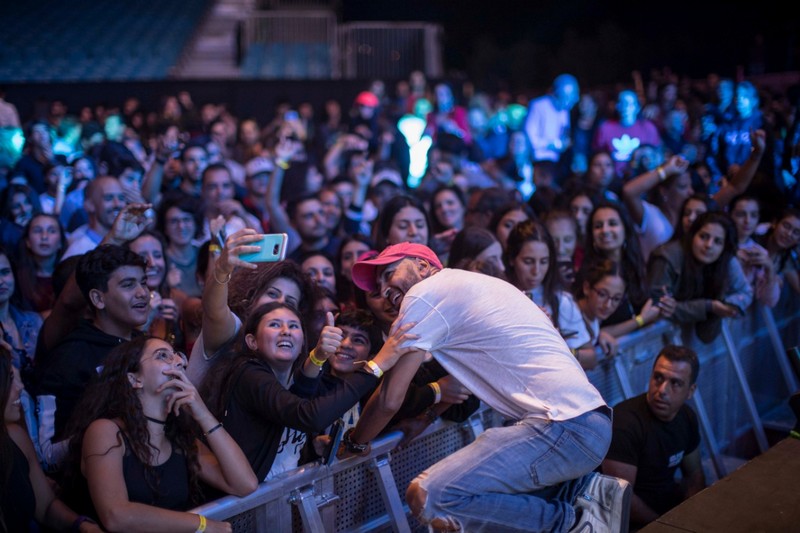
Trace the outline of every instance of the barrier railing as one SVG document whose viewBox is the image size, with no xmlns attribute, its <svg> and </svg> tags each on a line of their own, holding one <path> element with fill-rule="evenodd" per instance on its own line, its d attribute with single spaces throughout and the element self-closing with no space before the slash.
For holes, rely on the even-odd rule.
<svg viewBox="0 0 800 533">
<path fill-rule="evenodd" d="M 777 309 L 778 321 L 769 309 L 754 307 L 744 317 L 725 324 L 722 336 L 709 344 L 703 344 L 688 331 L 663 321 L 621 338 L 618 356 L 586 374 L 611 406 L 645 391 L 654 359 L 662 345 L 677 341 L 696 350 L 702 364 L 694 401 L 703 434 L 704 456 L 711 464 L 717 479 L 727 475 L 729 468 L 728 454 L 737 454 L 736 443 L 746 433 L 753 432 L 759 449 L 764 447 L 764 419 L 774 411 L 783 409 L 789 394 L 797 389 L 797 379 L 786 359 L 784 347 L 800 344 L 800 309 L 794 294 L 784 297 Z M 234 531 L 305 532 L 319 533 L 327 531 L 386 531 L 405 532 L 418 529 L 419 525 L 409 515 L 404 500 L 405 490 L 412 479 L 426 468 L 471 442 L 484 428 L 499 425 L 502 421 L 492 409 L 482 408 L 463 424 L 437 421 L 405 449 L 395 449 L 402 435 L 394 431 L 374 441 L 369 456 L 351 458 L 328 465 L 312 463 L 261 484 L 254 493 L 244 498 L 225 497 L 192 510 L 210 518 L 231 521 Z M 773 427 L 789 431 L 785 423 Z M 739 334 L 735 339 L 731 332 L 732 328 Z"/>
</svg>

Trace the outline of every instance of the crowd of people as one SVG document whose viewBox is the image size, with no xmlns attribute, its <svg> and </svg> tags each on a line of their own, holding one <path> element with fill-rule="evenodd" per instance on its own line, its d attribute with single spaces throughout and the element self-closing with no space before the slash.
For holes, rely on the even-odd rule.
<svg viewBox="0 0 800 533">
<path fill-rule="evenodd" d="M 800 293 L 800 108 L 779 94 L 715 76 L 695 86 L 664 72 L 612 94 L 582 90 L 574 75 L 559 75 L 548 92 L 535 98 L 478 92 L 471 86 L 430 85 L 418 71 L 389 92 L 377 79 L 347 103 L 328 100 L 320 118 L 310 102 L 281 103 L 268 123 L 234 115 L 223 102 L 196 104 L 188 92 L 164 97 L 160 109 L 148 109 L 133 95 L 117 107 L 97 106 L 72 115 L 63 101 L 52 102 L 46 115 L 21 119 L 0 90 L 0 129 L 24 133 L 24 150 L 0 166 L 0 398 L 6 418 L 0 437 L 0 530 L 19 531 L 34 521 L 54 529 L 224 531 L 231 526 L 186 511 L 223 493 L 241 495 L 302 464 L 330 456 L 328 428 L 341 418 L 345 432 L 342 455 L 361 454 L 384 428 L 399 427 L 410 440 L 438 418 L 463 422 L 484 401 L 509 422 L 419 475 L 406 496 L 415 515 L 438 530 L 572 531 L 584 527 L 640 527 L 703 487 L 697 420 L 688 406 L 700 368 L 696 354 L 684 346 L 668 346 L 656 358 L 647 393 L 614 407 L 614 415 L 584 373 L 616 355 L 621 337 L 664 319 L 679 324 L 708 344 L 719 335 L 723 319 L 741 317 L 752 304 L 775 307 L 784 293 Z M 284 260 L 257 263 L 250 258 L 263 234 L 286 234 Z"/>
</svg>

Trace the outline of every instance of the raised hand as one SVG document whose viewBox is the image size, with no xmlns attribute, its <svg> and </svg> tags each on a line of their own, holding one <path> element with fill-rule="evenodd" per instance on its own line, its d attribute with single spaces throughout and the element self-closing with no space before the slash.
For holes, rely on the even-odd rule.
<svg viewBox="0 0 800 533">
<path fill-rule="evenodd" d="M 337 352 L 342 342 L 343 336 L 342 329 L 335 326 L 335 319 L 332 312 L 326 312 L 326 324 L 323 328 L 317 345 L 314 351 L 315 358 L 321 361 L 325 361 Z"/>
<path fill-rule="evenodd" d="M 157 388 L 155 392 L 159 394 L 165 390 L 170 389 L 175 389 L 166 397 L 166 414 L 171 412 L 177 416 L 180 414 L 180 410 L 185 407 L 192 418 L 197 419 L 210 416 L 208 409 L 202 400 L 197 390 L 186 375 L 183 369 L 175 368 L 163 371 L 163 374 L 171 378 Z"/>
<path fill-rule="evenodd" d="M 116 217 L 109 233 L 110 238 L 118 245 L 136 238 L 142 233 L 148 224 L 149 220 L 146 215 L 146 211 L 152 208 L 152 204 L 146 203 L 130 203 L 123 208 Z"/>
</svg>

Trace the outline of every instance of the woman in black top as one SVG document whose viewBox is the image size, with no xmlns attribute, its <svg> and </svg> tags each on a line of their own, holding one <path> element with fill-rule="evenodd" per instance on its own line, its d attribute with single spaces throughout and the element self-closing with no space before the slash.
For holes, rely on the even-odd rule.
<svg viewBox="0 0 800 533">
<path fill-rule="evenodd" d="M 84 517 L 80 517 L 54 496 L 53 490 L 38 462 L 33 446 L 26 431 L 19 424 L 22 418 L 20 396 L 24 388 L 17 370 L 12 366 L 8 346 L 0 340 L 0 407 L 4 414 L 4 422 L 0 427 L 0 532 L 9 533 L 29 530 L 35 522 L 56 530 L 72 529 L 80 532 L 101 531 L 98 526 Z"/>
<path fill-rule="evenodd" d="M 72 422 L 68 479 L 71 492 L 90 496 L 91 502 L 81 502 L 89 512 L 94 512 L 107 530 L 144 531 L 164 530 L 181 531 L 230 531 L 230 525 L 183 511 L 201 503 L 200 481 L 228 493 L 243 496 L 255 490 L 257 481 L 241 450 L 225 429 L 209 411 L 185 374 L 185 357 L 163 340 L 150 337 L 139 337 L 114 349 L 109 356 L 98 379 L 85 393 Z M 202 433 L 206 444 L 196 437 Z"/>
</svg>

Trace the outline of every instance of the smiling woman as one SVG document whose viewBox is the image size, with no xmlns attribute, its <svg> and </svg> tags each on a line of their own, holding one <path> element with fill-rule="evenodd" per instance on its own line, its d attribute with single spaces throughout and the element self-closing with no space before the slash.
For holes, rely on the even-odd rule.
<svg viewBox="0 0 800 533">
<path fill-rule="evenodd" d="M 377 384 L 376 376 L 366 372 L 355 372 L 345 376 L 331 389 L 315 396 L 323 364 L 333 353 L 320 349 L 307 356 L 302 318 L 292 306 L 279 302 L 272 302 L 260 306 L 249 315 L 235 355 L 205 381 L 204 389 L 210 392 L 210 404 L 241 447 L 259 480 L 269 479 L 280 473 L 297 467 L 301 450 L 309 432 L 319 433 L 350 408 Z M 309 376 L 303 365 L 307 357 L 316 369 L 313 376 Z M 385 370 L 392 365 L 383 362 L 380 367 Z M 338 337 L 340 343 L 343 335 L 339 328 Z"/>
<path fill-rule="evenodd" d="M 670 242 L 655 250 L 648 267 L 648 278 L 652 293 L 673 295 L 677 302 L 672 318 L 679 323 L 694 323 L 698 337 L 705 342 L 710 342 L 720 333 L 720 318 L 740 316 L 752 302 L 753 292 L 736 257 L 736 232 L 734 224 L 726 214 L 717 212 L 707 212 L 697 218 L 682 242 Z"/>
</svg>

